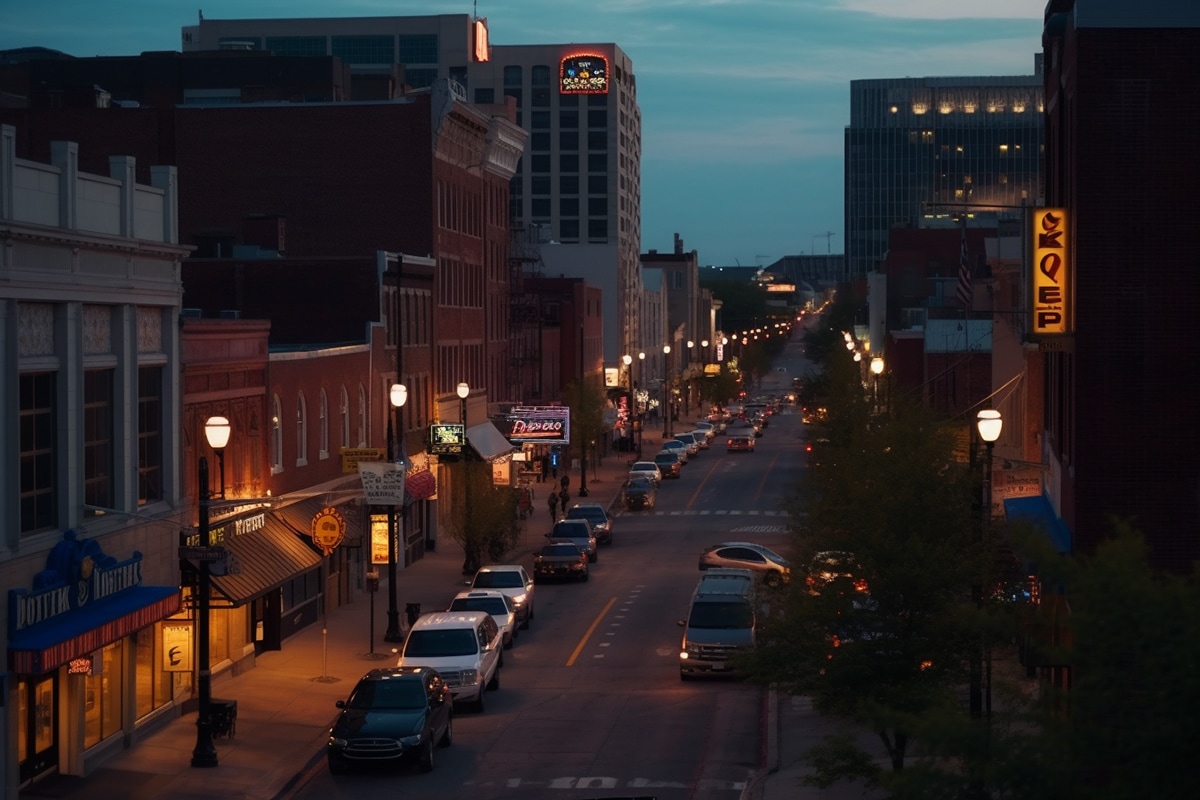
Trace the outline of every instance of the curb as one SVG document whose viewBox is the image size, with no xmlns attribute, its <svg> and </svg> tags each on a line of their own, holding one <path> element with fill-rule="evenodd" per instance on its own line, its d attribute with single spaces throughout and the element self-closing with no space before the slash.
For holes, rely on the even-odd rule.
<svg viewBox="0 0 1200 800">
<path fill-rule="evenodd" d="M 761 754 L 762 766 L 750 773 L 746 784 L 739 796 L 739 800 L 762 800 L 769 776 L 777 772 L 780 766 L 780 722 L 778 710 L 779 704 L 777 692 L 773 688 L 767 690 L 763 697 L 762 729 L 763 745 Z"/>
</svg>

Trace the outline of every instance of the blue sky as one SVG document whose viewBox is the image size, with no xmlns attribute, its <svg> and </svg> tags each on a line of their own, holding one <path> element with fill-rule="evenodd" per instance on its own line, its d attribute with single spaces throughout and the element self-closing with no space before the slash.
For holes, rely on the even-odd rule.
<svg viewBox="0 0 1200 800">
<path fill-rule="evenodd" d="M 473 13 L 489 18 L 490 42 L 505 45 L 614 41 L 633 59 L 643 120 L 642 249 L 670 250 L 677 232 L 688 250 L 697 249 L 701 265 L 766 265 L 787 254 L 843 252 L 843 131 L 849 120 L 849 81 L 871 78 L 1032 74 L 1034 54 L 1040 51 L 1044 0 L 576 0 L 477 0 L 477 4 L 428 0 L 194 0 L 44 0 L 24 3 L 8 0 L 0 30 L 0 49 L 42 45 L 78 56 L 136 54 L 146 50 L 179 50 L 180 27 L 196 23 L 200 9 L 208 19 L 349 16 L 390 16 Z"/>
</svg>

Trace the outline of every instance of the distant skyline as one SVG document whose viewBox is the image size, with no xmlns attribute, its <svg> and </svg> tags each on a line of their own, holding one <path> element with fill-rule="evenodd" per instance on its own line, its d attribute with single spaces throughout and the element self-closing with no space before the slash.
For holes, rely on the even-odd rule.
<svg viewBox="0 0 1200 800">
<path fill-rule="evenodd" d="M 1031 75 L 1040 47 L 1045 0 L 631 0 L 478 0 L 474 4 L 408 0 L 344 0 L 334 3 L 305 0 L 210 0 L 201 6 L 171 0 L 52 0 L 39 3 L 8 3 L 0 31 L 0 50 L 41 46 L 79 57 L 132 55 L 153 50 L 180 50 L 180 28 L 196 23 L 200 12 L 208 19 L 405 16 L 473 13 L 487 18 L 492 45 L 614 42 L 633 59 L 643 120 L 642 203 L 642 250 L 670 251 L 678 233 L 686 250 L 696 250 L 702 266 L 765 266 L 787 255 L 843 253 L 843 130 L 849 122 L 850 80 L 874 78 Z"/>
</svg>

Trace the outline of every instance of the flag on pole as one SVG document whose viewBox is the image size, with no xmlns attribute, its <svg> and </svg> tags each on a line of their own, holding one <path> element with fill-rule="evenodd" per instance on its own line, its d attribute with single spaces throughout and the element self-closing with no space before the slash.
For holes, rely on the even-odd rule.
<svg viewBox="0 0 1200 800">
<path fill-rule="evenodd" d="M 965 309 L 970 309 L 972 305 L 973 294 L 972 287 L 972 279 L 968 255 L 965 224 L 962 228 L 960 259 L 956 297 Z"/>
</svg>

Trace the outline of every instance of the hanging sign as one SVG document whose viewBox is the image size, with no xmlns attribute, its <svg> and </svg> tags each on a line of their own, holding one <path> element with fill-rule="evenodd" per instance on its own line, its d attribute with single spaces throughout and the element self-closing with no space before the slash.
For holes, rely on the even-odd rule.
<svg viewBox="0 0 1200 800">
<path fill-rule="evenodd" d="M 326 556 L 330 555 L 344 539 L 346 526 L 345 520 L 335 508 L 327 507 L 315 514 L 311 524 L 312 540 L 317 547 L 321 549 Z"/>
</svg>

